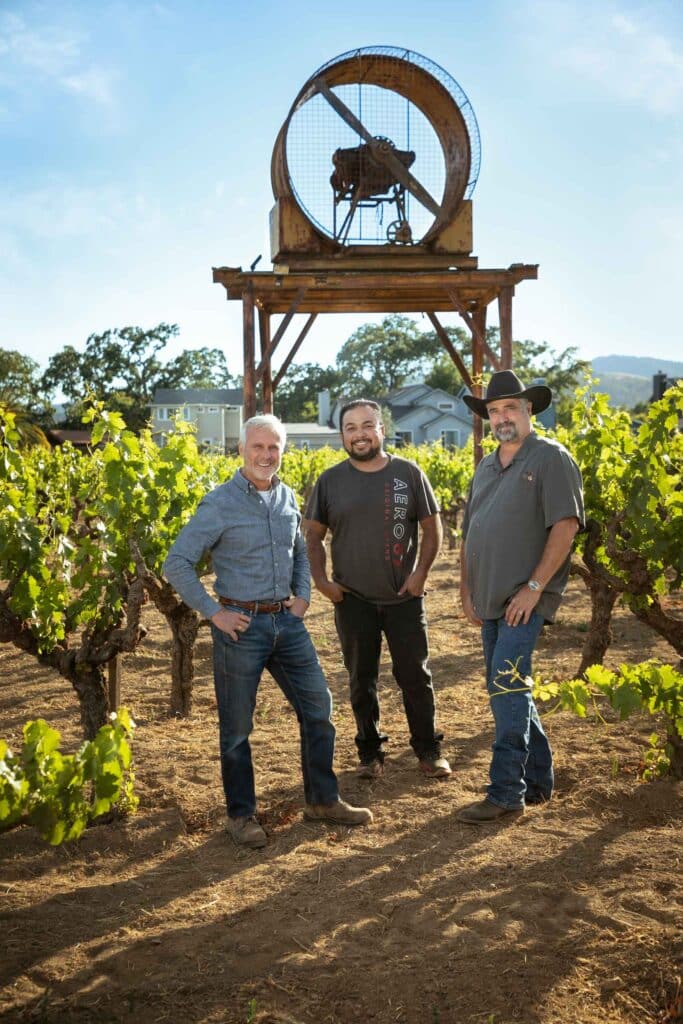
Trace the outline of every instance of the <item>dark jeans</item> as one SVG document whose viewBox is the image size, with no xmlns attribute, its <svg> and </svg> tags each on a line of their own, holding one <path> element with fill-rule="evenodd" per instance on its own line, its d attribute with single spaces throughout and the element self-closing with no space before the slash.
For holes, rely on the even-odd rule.
<svg viewBox="0 0 683 1024">
<path fill-rule="evenodd" d="M 249 816 L 255 813 L 256 805 L 254 778 L 249 737 L 252 730 L 257 690 L 264 669 L 268 669 L 296 713 L 300 732 L 302 769 L 306 804 L 328 804 L 338 799 L 338 788 L 333 766 L 335 730 L 331 722 L 332 699 L 304 621 L 287 610 L 274 614 L 253 614 L 248 629 L 235 641 L 212 624 L 214 651 L 214 677 L 219 718 L 221 769 L 229 817 Z"/>
<path fill-rule="evenodd" d="M 410 733 L 410 743 L 418 758 L 439 756 L 442 735 L 435 732 L 435 705 L 431 674 L 428 668 L 428 640 L 423 598 L 415 598 L 393 605 L 371 603 L 346 592 L 343 600 L 335 605 L 335 619 L 345 664 L 350 676 L 350 695 L 357 728 L 356 743 L 362 763 L 378 757 L 383 760 L 383 744 L 389 738 L 380 729 L 380 711 L 377 693 L 382 632 L 386 638 L 392 661 L 393 675 L 401 691 Z"/>
<path fill-rule="evenodd" d="M 510 809 L 522 807 L 526 799 L 531 802 L 550 798 L 553 788 L 553 769 L 551 748 L 540 721 L 527 679 L 531 676 L 533 651 L 543 623 L 543 619 L 533 612 L 528 623 L 510 627 L 504 618 L 485 620 L 482 627 L 482 638 L 486 665 L 487 687 L 495 724 L 495 738 L 490 770 L 489 801 Z"/>
</svg>

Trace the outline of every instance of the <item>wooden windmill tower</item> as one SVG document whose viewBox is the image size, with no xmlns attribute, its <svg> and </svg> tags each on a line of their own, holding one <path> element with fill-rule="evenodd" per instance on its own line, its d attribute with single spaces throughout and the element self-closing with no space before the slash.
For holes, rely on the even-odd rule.
<svg viewBox="0 0 683 1024">
<path fill-rule="evenodd" d="M 480 143 L 476 117 L 464 91 L 447 72 L 421 55 L 394 47 L 371 47 L 350 51 L 328 62 L 309 78 L 295 99 L 276 140 L 270 167 L 275 204 L 271 214 L 271 271 L 259 272 L 230 267 L 214 268 L 214 281 L 225 286 L 228 299 L 243 303 L 244 417 L 255 414 L 259 386 L 262 411 L 272 411 L 274 392 L 319 313 L 426 313 L 468 387 L 478 395 L 485 354 L 495 369 L 512 366 L 512 300 L 517 283 L 537 277 L 537 265 L 513 264 L 506 269 L 480 269 L 472 250 L 472 196 L 479 171 Z M 438 319 L 438 313 L 457 311 L 472 334 L 472 363 L 468 368 Z M 296 313 L 309 313 L 306 322 L 276 373 L 270 361 Z M 495 300 L 499 305 L 500 353 L 492 352 L 486 341 L 486 309 Z M 271 315 L 285 314 L 275 333 L 271 336 Z M 255 319 L 259 322 L 260 360 L 255 351 Z M 475 417 L 475 443 L 480 442 L 481 422 Z"/>
</svg>

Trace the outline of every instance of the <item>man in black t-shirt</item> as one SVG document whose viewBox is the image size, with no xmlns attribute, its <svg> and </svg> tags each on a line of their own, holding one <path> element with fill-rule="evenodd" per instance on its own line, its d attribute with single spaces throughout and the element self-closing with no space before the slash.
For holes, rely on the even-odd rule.
<svg viewBox="0 0 683 1024">
<path fill-rule="evenodd" d="M 428 663 L 428 646 L 424 599 L 425 581 L 441 543 L 440 513 L 431 486 L 417 465 L 383 451 L 384 431 L 379 404 L 361 398 L 343 406 L 339 426 L 349 459 L 321 473 L 305 512 L 305 530 L 313 579 L 318 590 L 335 604 L 335 620 L 350 681 L 350 694 L 357 727 L 356 743 L 360 758 L 359 777 L 374 779 L 383 772 L 385 735 L 380 728 L 380 712 L 377 690 L 382 633 L 386 638 L 392 660 L 393 675 L 402 693 L 413 748 L 423 773 L 432 778 L 444 778 L 452 774 L 448 762 L 440 753 L 441 734 L 436 734 L 434 693 Z M 327 577 L 324 537 L 331 530 L 332 580 Z M 422 534 L 418 553 L 418 523 Z"/>
</svg>

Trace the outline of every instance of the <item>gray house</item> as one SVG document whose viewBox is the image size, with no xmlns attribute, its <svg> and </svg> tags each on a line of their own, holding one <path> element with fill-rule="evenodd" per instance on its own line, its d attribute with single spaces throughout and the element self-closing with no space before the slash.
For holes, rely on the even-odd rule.
<svg viewBox="0 0 683 1024">
<path fill-rule="evenodd" d="M 454 395 L 440 389 L 432 388 L 424 384 L 409 385 L 389 394 L 383 401 L 391 412 L 397 443 L 418 444 L 440 441 L 445 447 L 463 447 L 472 431 L 472 414 L 461 398 L 468 391 L 464 386 Z"/>
<path fill-rule="evenodd" d="M 394 428 L 394 438 L 388 438 L 400 444 L 418 444 L 440 441 L 446 446 L 463 447 L 472 431 L 472 414 L 462 399 L 462 394 L 467 392 L 463 386 L 456 396 L 421 383 L 400 388 L 378 401 L 390 411 Z M 348 399 L 342 398 L 336 401 L 330 412 L 328 422 L 338 427 L 341 408 Z M 319 395 L 320 419 L 329 409 L 329 394 L 324 392 Z"/>
<path fill-rule="evenodd" d="M 398 444 L 416 444 L 440 442 L 446 447 L 464 447 L 472 431 L 473 414 L 463 400 L 463 395 L 469 394 L 469 390 L 463 385 L 455 395 L 440 389 L 432 388 L 422 382 L 400 388 L 378 401 L 390 411 L 394 428 L 394 438 Z M 547 428 L 552 429 L 556 424 L 555 406 L 551 406 L 536 418 Z M 326 422 L 338 426 L 341 408 L 348 399 L 343 398 L 336 401 Z M 329 409 L 329 394 L 323 391 L 319 396 L 319 422 Z M 533 384 L 544 383 L 542 379 L 534 379 Z"/>
<path fill-rule="evenodd" d="M 195 425 L 199 444 L 223 451 L 237 446 L 242 420 L 242 389 L 200 388 L 196 389 L 156 389 L 151 407 L 151 420 L 153 433 L 163 442 L 163 435 L 173 431 L 173 421 L 179 416 L 184 420 Z"/>
</svg>

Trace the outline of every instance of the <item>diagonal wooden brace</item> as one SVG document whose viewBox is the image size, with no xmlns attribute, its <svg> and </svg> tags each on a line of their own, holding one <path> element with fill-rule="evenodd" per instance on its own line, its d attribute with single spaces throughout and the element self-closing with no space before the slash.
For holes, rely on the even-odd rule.
<svg viewBox="0 0 683 1024">
<path fill-rule="evenodd" d="M 485 336 L 480 330 L 474 319 L 468 312 L 454 289 L 448 287 L 446 291 L 454 307 L 465 322 L 474 338 L 480 343 L 495 371 L 501 370 L 501 365 L 499 357 L 494 353 L 488 344 Z"/>
<path fill-rule="evenodd" d="M 468 370 L 460 355 L 453 345 L 447 333 L 437 318 L 436 314 L 427 311 L 427 315 L 444 347 L 445 347 L 452 360 L 455 364 L 464 382 L 471 391 L 472 389 L 472 380 Z"/>
<path fill-rule="evenodd" d="M 270 343 L 262 354 L 262 358 L 255 372 L 255 379 L 258 383 L 262 378 L 265 367 L 283 336 L 296 312 L 306 293 L 306 288 L 302 287 L 297 290 L 289 309 L 277 330 Z"/>
</svg>

